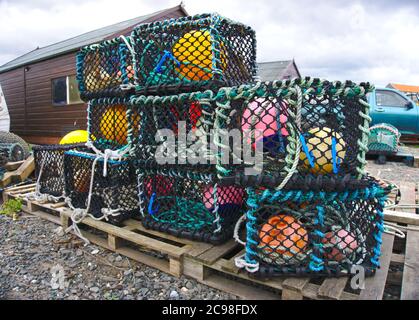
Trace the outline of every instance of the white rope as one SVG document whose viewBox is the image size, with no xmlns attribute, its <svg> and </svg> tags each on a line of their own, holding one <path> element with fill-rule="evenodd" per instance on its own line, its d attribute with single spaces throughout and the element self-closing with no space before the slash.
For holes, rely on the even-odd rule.
<svg viewBox="0 0 419 320">
<path fill-rule="evenodd" d="M 43 158 L 40 169 L 39 173 L 35 186 L 35 192 L 29 193 L 24 196 L 28 200 L 39 202 L 46 202 L 48 201 L 53 202 L 57 202 L 63 199 L 63 195 L 58 197 L 47 194 L 45 194 L 41 193 L 40 189 L 41 189 L 40 183 L 42 175 L 44 168 L 45 158 Z"/>
<path fill-rule="evenodd" d="M 235 258 L 235 265 L 239 268 L 245 268 L 247 272 L 253 273 L 257 272 L 259 269 L 259 263 L 257 262 L 253 264 L 252 263 L 248 263 L 245 259 L 245 254 L 244 254 Z"/>
<path fill-rule="evenodd" d="M 127 39 L 124 35 L 120 35 L 120 37 L 127 47 L 130 52 L 132 61 L 135 61 L 135 57 L 136 53 L 134 49 L 131 45 Z M 131 88 L 135 88 L 136 84 L 137 83 L 131 84 L 133 83 L 129 83 L 127 84 L 121 84 L 120 87 L 123 90 L 130 90 Z M 134 77 L 135 83 L 137 77 Z M 133 68 L 133 69 L 135 73 L 135 68 Z"/>
<path fill-rule="evenodd" d="M 386 223 L 385 225 L 384 223 L 384 232 L 388 234 L 390 234 L 403 239 L 405 238 L 405 234 L 402 230 L 401 232 L 401 226 L 397 226 L 391 225 Z"/>
<path fill-rule="evenodd" d="M 100 221 L 104 219 L 108 221 L 110 216 L 114 217 L 120 215 L 122 208 L 117 209 L 103 208 L 101 209 L 102 217 L 96 217 L 89 213 L 93 191 L 95 170 L 96 169 L 96 165 L 99 160 L 103 159 L 104 165 L 103 176 L 106 177 L 107 175 L 107 162 L 109 159 L 113 160 L 117 159 L 120 161 L 127 151 L 128 149 L 124 150 L 120 150 L 114 151 L 107 149 L 103 153 L 99 150 L 93 146 L 92 142 L 87 142 L 86 146 L 90 147 L 97 153 L 92 165 L 89 189 L 87 200 L 87 204 L 85 209 L 77 208 L 73 206 L 69 197 L 65 197 L 65 202 L 72 210 L 71 218 L 72 222 L 71 226 L 65 230 L 65 232 L 74 231 L 74 234 L 81 238 L 86 244 L 90 243 L 88 239 L 83 236 L 77 224 L 83 221 L 87 216 L 97 221 Z M 78 152 L 82 154 L 82 152 Z"/>
<path fill-rule="evenodd" d="M 243 214 L 238 220 L 234 228 L 233 236 L 235 240 L 235 241 L 244 246 L 246 245 L 246 242 L 242 241 L 239 236 L 239 232 L 241 224 L 245 221 L 246 217 L 246 214 Z"/>
</svg>

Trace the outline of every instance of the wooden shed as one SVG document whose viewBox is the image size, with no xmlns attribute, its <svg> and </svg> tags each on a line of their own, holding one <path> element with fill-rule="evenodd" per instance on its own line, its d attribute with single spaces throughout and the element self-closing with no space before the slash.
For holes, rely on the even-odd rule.
<svg viewBox="0 0 419 320">
<path fill-rule="evenodd" d="M 108 39 L 111 39 L 122 34 L 128 35 L 137 24 L 184 16 L 188 15 L 182 4 L 174 7 L 102 28 L 46 47 L 36 49 L 0 66 L 0 83 L 7 102 L 11 120 L 11 131 L 21 136 L 28 142 L 38 144 L 51 144 L 56 143 L 67 133 L 73 130 L 86 128 L 86 104 L 80 100 L 76 78 L 76 53 L 81 47 Z M 262 81 L 268 81 L 276 79 L 287 79 L 301 76 L 294 60 L 287 60 L 258 63 L 259 75 Z"/>
<path fill-rule="evenodd" d="M 36 49 L 0 66 L 0 82 L 7 102 L 11 120 L 11 131 L 21 136 L 28 142 L 42 144 L 57 143 L 62 136 L 72 130 L 86 128 L 86 104 L 80 101 L 77 84 L 75 79 L 76 71 L 76 62 L 75 57 L 78 50 L 83 46 L 113 38 L 122 34 L 129 35 L 134 27 L 139 24 L 172 18 L 176 18 L 188 15 L 182 5 L 135 18 L 80 35 L 76 37 L 48 46 Z"/>
</svg>

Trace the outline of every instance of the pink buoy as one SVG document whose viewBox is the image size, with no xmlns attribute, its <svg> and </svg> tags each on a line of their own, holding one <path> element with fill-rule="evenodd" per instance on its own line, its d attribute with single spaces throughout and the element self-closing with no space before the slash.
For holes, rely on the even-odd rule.
<svg viewBox="0 0 419 320">
<path fill-rule="evenodd" d="M 243 203 L 244 193 L 244 189 L 239 187 L 231 186 L 217 186 L 217 201 L 218 205 L 232 204 L 241 206 Z M 213 208 L 214 204 L 214 186 L 204 186 L 203 201 L 207 209 Z"/>
<path fill-rule="evenodd" d="M 278 103 L 275 98 L 272 102 L 263 98 L 258 98 L 250 103 L 249 103 L 243 114 L 242 121 L 242 131 L 247 137 L 247 142 L 250 143 L 251 141 L 250 129 L 252 128 L 252 120 L 254 124 L 253 128 L 256 129 L 255 134 L 255 141 L 274 135 L 277 135 L 278 130 L 280 130 L 282 136 L 287 137 L 289 134 L 285 127 L 288 118 L 284 112 L 288 107 L 285 101 Z M 280 128 L 278 128 L 278 114 L 279 112 L 279 124 Z M 253 143 L 251 147 L 255 148 L 255 143 Z M 276 104 L 280 104 L 280 106 L 276 106 Z"/>
<path fill-rule="evenodd" d="M 322 241 L 323 244 L 330 244 L 334 246 L 329 250 L 324 250 L 326 251 L 325 255 L 327 259 L 337 261 L 341 261 L 346 258 L 350 255 L 357 249 L 358 245 L 356 238 L 353 234 L 344 229 L 340 229 L 337 231 L 332 231 L 326 233 Z"/>
<path fill-rule="evenodd" d="M 145 183 L 145 187 L 147 196 L 149 199 L 154 192 L 158 196 L 166 196 L 171 194 L 173 186 L 173 183 L 171 179 L 167 177 L 163 176 L 153 176 L 155 177 L 150 177 L 146 178 Z"/>
</svg>

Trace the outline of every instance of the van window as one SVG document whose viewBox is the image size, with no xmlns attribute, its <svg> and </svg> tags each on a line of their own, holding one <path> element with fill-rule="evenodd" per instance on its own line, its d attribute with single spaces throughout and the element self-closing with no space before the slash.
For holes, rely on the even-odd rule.
<svg viewBox="0 0 419 320">
<path fill-rule="evenodd" d="M 381 91 L 377 90 L 376 93 L 376 102 L 377 106 L 401 107 L 405 108 L 407 101 L 405 98 L 398 94 L 394 92 L 388 91 Z"/>
<path fill-rule="evenodd" d="M 75 75 L 61 77 L 52 79 L 52 104 L 55 106 L 59 106 L 83 103 L 80 98 L 80 94 L 78 88 L 78 84 Z"/>
</svg>

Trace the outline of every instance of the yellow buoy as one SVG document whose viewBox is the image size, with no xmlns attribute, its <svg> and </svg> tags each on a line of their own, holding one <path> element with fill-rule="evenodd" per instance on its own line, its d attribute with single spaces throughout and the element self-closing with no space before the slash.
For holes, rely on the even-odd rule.
<svg viewBox="0 0 419 320">
<path fill-rule="evenodd" d="M 194 30 L 187 33 L 181 38 L 178 41 L 173 48 L 173 56 L 181 63 L 180 67 L 176 64 L 175 70 L 188 79 L 194 81 L 210 80 L 212 77 L 212 67 L 213 54 L 211 33 L 207 30 Z M 220 46 L 221 48 L 221 67 L 224 71 L 227 65 L 226 60 L 226 56 L 224 44 L 221 42 Z"/>
<path fill-rule="evenodd" d="M 126 112 L 126 107 L 121 105 L 115 105 L 107 108 L 103 114 L 100 121 L 100 129 L 105 139 L 114 141 L 122 145 L 127 144 L 128 132 L 128 124 Z M 140 120 L 138 115 L 136 115 L 133 125 L 138 126 Z"/>
<path fill-rule="evenodd" d="M 70 144 L 83 143 L 87 142 L 88 138 L 88 132 L 84 130 L 74 130 L 76 131 L 72 131 L 67 134 L 60 140 L 59 144 L 63 145 L 66 144 Z"/>
<path fill-rule="evenodd" d="M 302 160 L 305 168 L 309 169 L 313 174 L 327 174 L 333 172 L 333 162 L 336 161 L 335 166 L 339 167 L 342 163 L 346 153 L 345 149 L 346 145 L 340 134 L 327 127 L 320 128 L 314 128 L 308 131 L 311 137 L 306 142 L 307 149 L 310 153 L 310 160 L 307 156 L 303 146 L 300 155 L 300 160 Z M 333 147 L 333 137 L 335 140 L 335 147 Z M 333 153 L 337 154 L 333 160 Z"/>
</svg>

